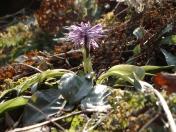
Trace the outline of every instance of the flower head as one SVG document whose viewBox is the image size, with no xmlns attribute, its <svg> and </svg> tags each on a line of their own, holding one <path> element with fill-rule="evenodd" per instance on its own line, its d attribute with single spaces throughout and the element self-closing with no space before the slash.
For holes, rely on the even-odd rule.
<svg viewBox="0 0 176 132">
<path fill-rule="evenodd" d="M 75 46 L 82 46 L 86 44 L 89 48 L 90 50 L 90 47 L 94 48 L 94 49 L 98 47 L 97 40 L 104 36 L 103 34 L 103 30 L 101 25 L 100 24 L 94 25 L 96 26 L 91 26 L 89 22 L 88 23 L 84 23 L 82 22 L 81 24 L 77 25 L 73 25 L 68 28 L 69 32 L 67 35 L 67 37 L 70 41 L 74 42 Z"/>
</svg>

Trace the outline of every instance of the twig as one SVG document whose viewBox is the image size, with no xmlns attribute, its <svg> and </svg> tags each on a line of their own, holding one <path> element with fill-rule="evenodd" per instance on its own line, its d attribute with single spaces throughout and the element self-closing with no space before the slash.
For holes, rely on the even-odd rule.
<svg viewBox="0 0 176 132">
<path fill-rule="evenodd" d="M 45 113 L 35 106 L 33 104 L 29 103 L 26 105 L 28 105 L 32 108 L 41 113 L 45 118 L 45 119 L 49 121 L 59 128 L 63 131 L 65 131 L 65 129 L 57 123 L 51 120 Z"/>
<path fill-rule="evenodd" d="M 1 18 L 0 20 L 4 19 L 8 19 L 8 18 L 16 16 L 20 14 L 24 14 L 25 10 L 24 8 L 12 14 L 9 14 Z"/>
<path fill-rule="evenodd" d="M 170 110 L 165 100 L 161 94 L 155 89 L 153 88 L 152 90 L 156 95 L 159 99 L 162 107 L 163 107 L 163 111 L 164 110 L 168 120 L 170 126 L 171 132 L 176 132 L 176 125 Z"/>
<path fill-rule="evenodd" d="M 139 82 L 147 87 L 145 90 L 147 92 L 148 91 L 153 93 L 157 96 L 164 111 L 168 120 L 168 124 L 169 122 L 171 132 L 176 132 L 176 125 L 174 119 L 168 106 L 166 101 L 162 95 L 161 95 L 159 91 L 158 92 L 155 88 L 154 89 L 152 85 L 146 82 L 142 81 Z"/>
<path fill-rule="evenodd" d="M 128 10 L 130 8 L 126 8 L 124 9 L 115 15 L 118 16 Z"/>
<path fill-rule="evenodd" d="M 81 50 L 77 49 L 79 50 L 71 50 L 64 53 L 55 54 L 54 56 L 56 57 L 60 56 L 58 57 L 62 56 L 74 53 L 81 53 Z"/>
<path fill-rule="evenodd" d="M 98 120 L 95 125 L 88 129 L 83 132 L 87 132 L 91 131 L 101 123 L 108 115 L 107 115 L 103 117 Z"/>
<path fill-rule="evenodd" d="M 82 132 L 86 132 L 87 127 L 89 123 L 92 119 L 89 119 L 85 125 Z"/>
<path fill-rule="evenodd" d="M 68 70 L 75 71 L 76 71 L 84 67 L 83 66 L 81 63 L 79 66 L 71 68 Z"/>
<path fill-rule="evenodd" d="M 71 113 L 60 117 L 54 118 L 50 120 L 44 122 L 29 126 L 21 128 L 17 128 L 13 130 L 7 132 L 20 132 L 32 129 L 45 125 L 51 123 L 51 120 L 53 122 L 66 118 L 76 115 L 83 113 L 85 112 L 83 111 L 79 111 L 77 112 L 73 112 Z"/>
<path fill-rule="evenodd" d="M 7 26 L 9 26 L 17 22 L 17 19 L 12 17 L 14 17 L 18 15 L 23 14 L 25 13 L 25 9 L 24 8 L 14 13 L 9 15 L 6 15 L 6 16 L 0 18 L 0 29 L 6 28 Z M 7 21 L 9 18 L 13 18 L 13 20 L 11 22 L 6 22 L 6 23 L 4 23 L 5 21 Z M 3 21 L 4 21 L 4 22 Z M 3 23 L 4 23 L 4 24 Z"/>
<path fill-rule="evenodd" d="M 120 3 L 121 2 L 118 2 L 112 11 L 115 12 L 115 10 L 119 7 Z"/>
<path fill-rule="evenodd" d="M 105 119 L 115 110 L 113 110 L 106 115 L 98 120 L 95 125 L 86 130 L 85 130 L 82 132 L 87 132 L 91 131 L 96 127 Z M 89 123 L 91 121 L 87 122 Z M 88 125 L 88 124 L 87 124 L 87 125 Z"/>
<path fill-rule="evenodd" d="M 62 104 L 62 105 L 60 109 L 57 113 L 57 115 L 60 115 L 62 111 L 63 111 L 65 106 L 67 102 L 66 99 Z M 62 96 L 61 94 L 59 98 Z"/>
<path fill-rule="evenodd" d="M 14 63 L 18 65 L 23 65 L 30 68 L 35 70 L 36 71 L 40 73 L 43 72 L 43 71 L 37 68 L 27 64 L 23 63 Z"/>
<path fill-rule="evenodd" d="M 159 117 L 161 113 L 157 113 L 154 117 L 149 120 L 138 132 L 143 132 L 145 128 L 146 128 L 154 121 Z"/>
</svg>

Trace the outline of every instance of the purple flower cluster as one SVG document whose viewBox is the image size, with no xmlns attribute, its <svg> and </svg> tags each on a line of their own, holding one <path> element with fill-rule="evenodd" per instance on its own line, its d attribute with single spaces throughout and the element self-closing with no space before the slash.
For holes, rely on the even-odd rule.
<svg viewBox="0 0 176 132">
<path fill-rule="evenodd" d="M 74 42 L 75 46 L 77 47 L 84 46 L 86 43 L 86 46 L 90 49 L 91 47 L 95 49 L 96 48 L 98 47 L 97 41 L 99 41 L 97 40 L 104 36 L 103 33 L 103 29 L 101 25 L 100 24 L 94 25 L 96 26 L 91 26 L 89 22 L 88 23 L 84 23 L 82 22 L 81 24 L 77 25 L 73 25 L 66 29 L 70 30 L 69 31 L 69 33 L 67 34 L 67 38 L 71 41 Z"/>
</svg>

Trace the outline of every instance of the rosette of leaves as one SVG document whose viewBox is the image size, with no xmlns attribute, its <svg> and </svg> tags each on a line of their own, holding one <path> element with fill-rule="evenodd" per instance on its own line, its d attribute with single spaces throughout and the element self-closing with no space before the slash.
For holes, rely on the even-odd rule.
<svg viewBox="0 0 176 132">
<path fill-rule="evenodd" d="M 106 86 L 101 85 L 93 86 L 92 79 L 89 75 L 88 75 L 81 77 L 73 73 L 66 73 L 57 81 L 58 83 L 58 89 L 50 89 L 46 90 L 38 91 L 32 95 L 32 97 L 26 107 L 24 116 L 23 120 L 26 125 L 29 124 L 41 121 L 54 114 L 60 109 L 63 109 L 68 111 L 73 110 L 74 107 L 79 104 L 81 105 L 82 110 L 89 111 L 93 111 L 104 112 L 111 108 L 107 101 L 107 97 L 110 93 L 109 88 Z"/>
</svg>

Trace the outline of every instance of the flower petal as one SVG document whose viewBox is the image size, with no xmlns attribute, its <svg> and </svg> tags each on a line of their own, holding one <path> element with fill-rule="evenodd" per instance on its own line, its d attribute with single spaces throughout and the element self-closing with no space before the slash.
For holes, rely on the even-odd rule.
<svg viewBox="0 0 176 132">
<path fill-rule="evenodd" d="M 84 44 L 85 37 L 87 37 L 87 42 L 88 40 L 87 44 L 89 44 L 88 46 L 90 49 L 90 47 L 94 48 L 94 49 L 98 47 L 98 45 L 96 41 L 100 38 L 104 36 L 103 33 L 104 32 L 102 27 L 101 24 L 98 24 L 92 27 L 91 28 L 90 22 L 86 23 L 81 22 L 79 25 L 73 25 L 66 29 L 70 30 L 69 31 L 69 33 L 67 34 L 67 38 L 71 41 L 74 42 L 75 46 L 83 46 Z"/>
</svg>

